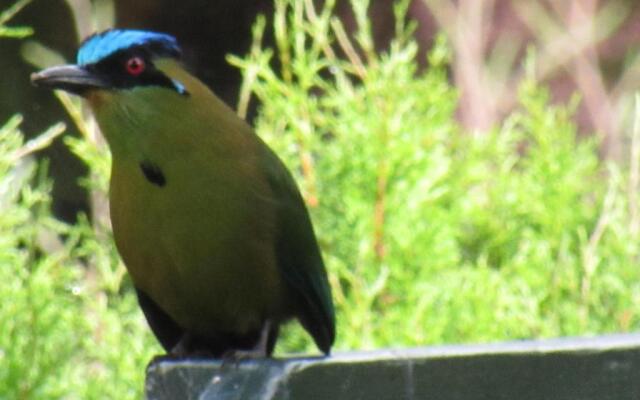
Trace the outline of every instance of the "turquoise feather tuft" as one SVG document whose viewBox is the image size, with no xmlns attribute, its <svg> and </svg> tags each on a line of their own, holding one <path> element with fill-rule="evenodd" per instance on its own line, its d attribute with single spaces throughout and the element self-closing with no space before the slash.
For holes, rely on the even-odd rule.
<svg viewBox="0 0 640 400">
<path fill-rule="evenodd" d="M 154 55 L 161 55 L 175 57 L 179 57 L 182 52 L 176 40 L 173 36 L 167 34 L 138 30 L 124 30 L 112 29 L 89 37 L 82 43 L 77 55 L 77 63 L 82 66 L 97 63 L 118 52 L 130 49 L 137 47 L 144 48 L 149 51 Z"/>
</svg>

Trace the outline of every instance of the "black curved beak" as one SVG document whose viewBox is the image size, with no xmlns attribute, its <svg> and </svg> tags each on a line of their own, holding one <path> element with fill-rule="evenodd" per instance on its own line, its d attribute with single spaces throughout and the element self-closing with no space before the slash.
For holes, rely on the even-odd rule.
<svg viewBox="0 0 640 400">
<path fill-rule="evenodd" d="M 74 65 L 63 65 L 49 68 L 31 75 L 31 82 L 36 86 L 63 90 L 81 96 L 91 89 L 107 88 L 108 84 L 103 78 L 80 66 Z"/>
</svg>

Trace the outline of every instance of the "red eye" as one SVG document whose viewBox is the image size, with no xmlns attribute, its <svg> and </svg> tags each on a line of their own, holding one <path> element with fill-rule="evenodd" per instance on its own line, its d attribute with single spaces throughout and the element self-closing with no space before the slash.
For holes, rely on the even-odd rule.
<svg viewBox="0 0 640 400">
<path fill-rule="evenodd" d="M 126 63 L 126 69 L 129 74 L 133 76 L 137 76 L 143 73 L 146 68 L 146 66 L 145 62 L 142 58 L 138 57 L 131 57 Z"/>
</svg>

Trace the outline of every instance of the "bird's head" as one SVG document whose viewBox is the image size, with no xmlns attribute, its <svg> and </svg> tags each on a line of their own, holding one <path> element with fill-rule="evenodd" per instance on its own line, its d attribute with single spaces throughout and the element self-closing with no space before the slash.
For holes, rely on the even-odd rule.
<svg viewBox="0 0 640 400">
<path fill-rule="evenodd" d="M 78 50 L 76 64 L 72 65 L 57 66 L 32 74 L 31 79 L 35 85 L 63 90 L 86 98 L 97 92 L 134 90 L 140 88 L 151 87 L 162 88 L 186 96 L 188 92 L 183 83 L 171 75 L 161 64 L 163 60 L 173 60 L 176 66 L 182 52 L 174 37 L 166 34 L 139 30 L 122 30 L 112 29 L 91 36 L 84 41 Z"/>
<path fill-rule="evenodd" d="M 201 132 L 233 132 L 246 129 L 244 122 L 240 119 L 199 80 L 187 71 L 180 60 L 181 50 L 175 38 L 167 34 L 136 30 L 113 29 L 88 37 L 78 49 L 76 64 L 52 67 L 33 74 L 30 79 L 37 86 L 67 91 L 87 99 L 95 117 L 114 154 L 137 154 L 147 150 L 151 143 L 165 143 L 162 150 L 169 152 L 177 149 L 179 141 L 202 140 Z M 220 146 L 228 151 L 229 145 Z M 221 135 L 216 140 L 222 144 Z M 236 135 L 227 135 L 233 139 Z"/>
</svg>

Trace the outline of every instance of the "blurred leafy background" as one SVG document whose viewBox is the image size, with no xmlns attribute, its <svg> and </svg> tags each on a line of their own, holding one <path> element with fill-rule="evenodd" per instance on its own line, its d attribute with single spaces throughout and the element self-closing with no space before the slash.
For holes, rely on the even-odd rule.
<svg viewBox="0 0 640 400">
<path fill-rule="evenodd" d="M 175 33 L 186 42 L 186 61 L 248 119 L 294 171 L 309 206 L 328 267 L 338 311 L 337 351 L 635 331 L 640 327 L 640 276 L 638 240 L 640 233 L 640 104 L 634 93 L 640 84 L 637 48 L 628 45 L 640 32 L 631 21 L 640 11 L 630 0 L 575 0 L 563 2 L 503 0 L 350 1 L 277 0 L 268 7 L 256 7 L 264 16 L 245 18 L 243 47 L 230 56 L 221 43 L 200 59 L 197 55 L 213 38 Z M 80 101 L 62 93 L 35 100 L 20 85 L 29 75 L 2 79 L 0 113 L 8 117 L 0 123 L 0 326 L 0 399 L 59 398 L 140 398 L 146 363 L 161 350 L 147 328 L 111 239 L 107 202 L 109 154 L 91 118 Z M 8 55 L 33 69 L 62 62 L 83 35 L 113 25 L 171 28 L 125 19 L 120 1 L 67 1 L 75 34 L 70 45 L 58 47 L 38 31 L 38 17 L 54 11 L 38 0 L 0 2 L 0 52 L 7 71 L 22 71 L 7 65 Z M 34 157 L 53 143 L 79 161 L 81 202 L 56 203 L 58 181 L 69 178 L 49 167 L 49 157 Z M 293 323 L 277 347 L 277 355 L 314 350 L 307 336 Z M 213 73 L 206 68 L 213 52 L 225 66 Z M 233 71 L 228 86 L 221 71 Z"/>
</svg>

